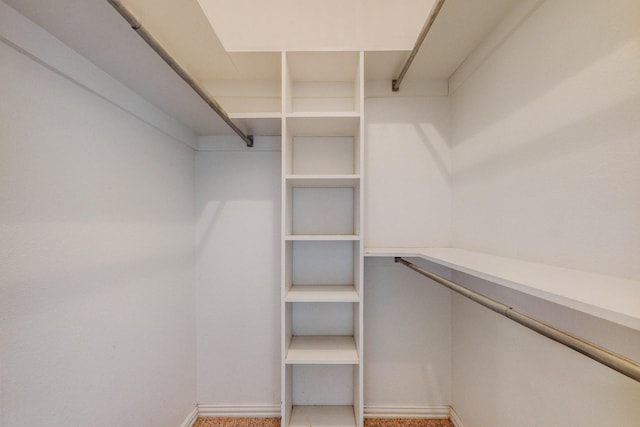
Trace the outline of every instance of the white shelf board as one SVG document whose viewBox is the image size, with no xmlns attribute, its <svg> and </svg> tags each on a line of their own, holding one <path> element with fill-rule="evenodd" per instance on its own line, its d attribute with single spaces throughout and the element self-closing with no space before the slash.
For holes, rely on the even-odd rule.
<svg viewBox="0 0 640 427">
<path fill-rule="evenodd" d="M 349 113 L 331 112 L 329 113 L 291 113 L 286 115 L 286 120 L 288 132 L 292 137 L 303 136 L 356 136 L 359 132 L 359 127 L 360 115 L 357 113 Z"/>
<path fill-rule="evenodd" d="M 285 178 L 287 185 L 291 187 L 318 188 L 357 188 L 360 184 L 360 175 L 350 174 L 348 175 L 286 175 Z"/>
<path fill-rule="evenodd" d="M 529 262 L 455 248 L 365 248 L 365 256 L 406 257 L 418 257 L 530 295 L 538 297 L 640 331 L 640 281 Z"/>
<path fill-rule="evenodd" d="M 334 234 L 330 235 L 323 234 L 313 235 L 305 234 L 307 235 L 296 235 L 290 234 L 285 236 L 285 240 L 290 241 L 356 241 L 360 240 L 360 236 L 356 235 L 338 235 Z"/>
<path fill-rule="evenodd" d="M 294 406 L 289 424 L 289 427 L 354 427 L 356 424 L 353 406 L 299 406 Z"/>
<path fill-rule="evenodd" d="M 303 119 L 308 118 L 312 119 L 341 118 L 354 118 L 356 119 L 360 117 L 360 113 L 353 111 L 299 111 L 295 112 L 290 112 L 286 113 L 286 117 L 290 119 Z"/>
<path fill-rule="evenodd" d="M 249 135 L 268 136 L 280 136 L 282 132 L 282 114 L 277 112 L 264 112 L 260 113 L 230 113 L 228 114 L 232 121 Z"/>
<path fill-rule="evenodd" d="M 285 302 L 358 302 L 359 298 L 354 286 L 350 285 L 293 285 L 285 297 Z"/>
<path fill-rule="evenodd" d="M 293 336 L 286 357 L 286 364 L 359 364 L 359 359 L 353 336 L 329 335 L 311 335 L 309 336 Z"/>
</svg>

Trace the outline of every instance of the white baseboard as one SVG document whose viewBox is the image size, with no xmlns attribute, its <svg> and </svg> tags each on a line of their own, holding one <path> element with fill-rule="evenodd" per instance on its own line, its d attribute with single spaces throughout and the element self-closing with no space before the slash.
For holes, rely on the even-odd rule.
<svg viewBox="0 0 640 427">
<path fill-rule="evenodd" d="M 453 423 L 454 427 L 464 427 L 464 426 L 460 417 L 459 416 L 451 406 L 450 411 L 450 421 Z"/>
<path fill-rule="evenodd" d="M 460 418 L 450 406 L 397 406 L 365 405 L 364 410 L 364 418 L 420 418 L 443 419 L 450 418 L 455 427 L 464 427 Z M 229 405 L 207 404 L 198 404 L 182 425 L 181 427 L 192 427 L 198 416 L 203 417 L 280 417 L 280 405 L 276 404 L 268 405 Z"/>
<path fill-rule="evenodd" d="M 181 427 L 192 427 L 195 423 L 198 417 L 198 407 L 196 406 L 189 414 L 185 420 L 180 426 Z"/>
<path fill-rule="evenodd" d="M 436 418 L 445 419 L 450 417 L 450 406 L 393 406 L 371 405 L 364 405 L 364 418 Z"/>
<path fill-rule="evenodd" d="M 281 409 L 279 404 L 265 405 L 229 405 L 207 404 L 198 404 L 198 415 L 202 417 L 280 417 L 281 413 L 280 412 Z"/>
</svg>

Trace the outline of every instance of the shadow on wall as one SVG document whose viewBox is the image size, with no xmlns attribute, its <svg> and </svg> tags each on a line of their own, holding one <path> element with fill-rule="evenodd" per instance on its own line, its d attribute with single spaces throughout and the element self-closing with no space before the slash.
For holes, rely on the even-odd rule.
<svg viewBox="0 0 640 427">
<path fill-rule="evenodd" d="M 236 242 L 242 244 L 228 246 L 226 250 L 247 254 L 251 253 L 251 245 L 246 243 L 251 241 L 252 229 L 267 218 L 273 223 L 268 229 L 258 226 L 253 236 L 257 237 L 266 233 L 279 237 L 280 199 L 280 152 L 259 152 L 242 151 L 238 152 L 198 152 L 197 167 L 196 235 L 197 253 L 198 258 L 217 234 L 236 233 Z"/>
<path fill-rule="evenodd" d="M 638 70 L 637 52 L 640 34 L 637 18 L 640 14 L 640 3 L 634 0 L 622 0 L 614 2 L 604 2 L 593 0 L 567 0 L 551 2 L 545 2 L 490 55 L 476 72 L 454 95 L 454 146 L 471 143 L 480 135 L 492 136 L 492 128 L 509 125 L 520 112 L 525 112 L 520 122 L 536 136 L 547 127 L 544 120 L 560 123 L 575 121 L 621 102 L 622 98 L 638 94 L 637 74 Z M 455 102 L 464 93 L 464 104 Z M 507 134 L 517 139 L 520 132 Z M 624 69 L 625 60 L 633 69 Z"/>
<path fill-rule="evenodd" d="M 416 133 L 423 142 L 430 154 L 429 158 L 433 161 L 431 162 L 436 165 L 442 180 L 445 182 L 450 183 L 451 179 L 451 164 L 450 153 L 447 149 L 446 153 L 441 149 L 443 144 L 449 144 L 448 139 L 444 138 L 442 133 L 438 132 L 437 126 L 435 124 L 431 123 L 425 125 L 418 123 L 413 123 Z M 437 145 L 434 141 L 438 141 Z"/>
<path fill-rule="evenodd" d="M 392 404 L 424 406 L 450 405 L 450 350 L 451 343 L 450 328 L 442 325 L 449 325 L 450 313 L 450 291 L 395 263 L 390 258 L 367 258 L 365 262 L 365 302 L 364 321 L 367 326 L 365 330 L 365 389 L 367 405 L 387 405 Z M 417 261 L 444 275 L 448 275 L 448 269 L 422 261 Z"/>
<path fill-rule="evenodd" d="M 486 179 L 505 172 L 521 170 L 536 165 L 541 165 L 558 158 L 567 157 L 582 150 L 588 150 L 593 146 L 601 144 L 614 145 L 617 138 L 629 135 L 629 126 L 640 121 L 640 94 L 634 96 L 605 110 L 596 112 L 573 123 L 567 123 L 564 127 L 556 129 L 541 129 L 537 131 L 538 135 L 531 139 L 525 138 L 521 135 L 516 136 L 512 139 L 519 139 L 524 142 L 516 144 L 504 144 L 499 151 L 491 156 L 487 155 L 483 160 L 456 169 L 455 176 L 456 186 L 472 185 L 478 178 Z"/>
</svg>

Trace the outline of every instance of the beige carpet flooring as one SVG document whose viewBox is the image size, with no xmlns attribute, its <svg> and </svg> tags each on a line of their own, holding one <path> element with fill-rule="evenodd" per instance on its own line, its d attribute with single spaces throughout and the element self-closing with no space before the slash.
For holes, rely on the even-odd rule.
<svg viewBox="0 0 640 427">
<path fill-rule="evenodd" d="M 201 417 L 195 422 L 194 427 L 280 427 L 280 418 L 253 418 Z M 449 420 L 443 419 L 377 419 L 369 418 L 364 421 L 364 427 L 453 427 L 453 425 Z"/>
</svg>

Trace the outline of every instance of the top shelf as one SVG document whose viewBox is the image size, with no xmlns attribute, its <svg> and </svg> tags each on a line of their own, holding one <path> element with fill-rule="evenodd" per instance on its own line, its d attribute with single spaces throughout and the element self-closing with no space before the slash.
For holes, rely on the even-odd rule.
<svg viewBox="0 0 640 427">
<path fill-rule="evenodd" d="M 286 52 L 283 57 L 283 80 L 284 114 L 297 114 L 330 112 L 359 113 L 362 109 L 363 79 L 363 54 L 359 52 Z"/>
<path fill-rule="evenodd" d="M 512 289 L 635 329 L 640 331 L 640 285 L 639 281 L 534 263 L 455 248 L 366 248 L 365 257 L 415 257 L 424 259 Z"/>
</svg>

